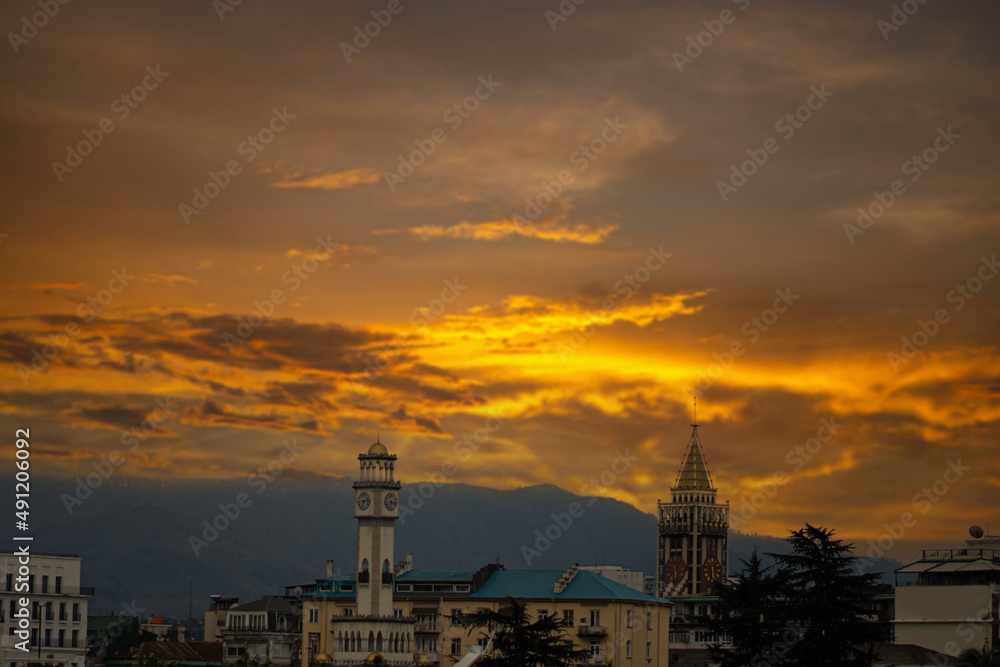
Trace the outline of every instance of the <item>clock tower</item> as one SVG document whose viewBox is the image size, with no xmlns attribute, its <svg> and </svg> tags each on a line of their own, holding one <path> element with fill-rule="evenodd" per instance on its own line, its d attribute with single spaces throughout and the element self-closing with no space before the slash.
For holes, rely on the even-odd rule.
<svg viewBox="0 0 1000 667">
<path fill-rule="evenodd" d="M 394 526 L 398 516 L 399 490 L 401 485 L 394 477 L 395 455 L 389 453 L 385 446 L 379 441 L 370 446 L 367 452 L 359 455 L 360 467 L 360 478 L 354 483 L 355 495 L 355 517 L 358 521 L 357 601 L 357 615 L 363 617 L 383 617 L 392 615 L 392 601 L 394 570 Z"/>
<path fill-rule="evenodd" d="M 715 581 L 724 580 L 728 575 L 728 547 L 729 505 L 716 503 L 716 493 L 698 433 L 698 426 L 695 422 L 675 484 L 671 488 L 671 499 L 669 503 L 658 502 L 657 597 L 667 597 L 706 594 Z"/>
</svg>

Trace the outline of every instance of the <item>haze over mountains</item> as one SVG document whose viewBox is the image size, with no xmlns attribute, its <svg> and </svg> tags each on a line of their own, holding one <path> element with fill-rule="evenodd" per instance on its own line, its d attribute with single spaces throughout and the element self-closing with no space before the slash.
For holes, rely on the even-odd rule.
<svg viewBox="0 0 1000 667">
<path fill-rule="evenodd" d="M 67 510 L 66 494 L 75 499 L 76 480 L 37 479 L 33 485 L 34 551 L 78 554 L 83 557 L 83 584 L 97 588 L 89 613 L 114 613 L 134 600 L 143 615 L 187 616 L 191 585 L 194 616 L 201 616 L 212 593 L 248 600 L 283 592 L 286 585 L 308 583 L 323 575 L 327 558 L 341 574 L 353 571 L 356 549 L 356 525 L 351 510 L 353 502 L 352 478 L 307 477 L 277 479 L 269 486 L 249 486 L 246 479 L 157 483 L 114 477 Z M 656 537 L 655 517 L 626 503 L 606 498 L 587 499 L 548 484 L 505 491 L 462 484 L 411 485 L 403 487 L 401 517 L 396 530 L 396 558 L 400 561 L 408 551 L 414 553 L 417 570 L 474 570 L 497 559 L 509 569 L 562 569 L 573 563 L 618 565 L 653 574 Z M 756 546 L 761 552 L 786 550 L 782 539 L 730 532 L 733 570 Z M 233 516 L 238 494 L 247 493 L 251 503 L 234 519 L 222 519 L 221 503 Z M 878 561 L 872 570 L 885 572 L 899 566 L 895 561 Z M 205 521 L 226 527 L 217 533 L 206 529 Z M 567 511 L 576 502 L 583 510 L 574 508 L 575 519 Z M 538 538 L 546 532 L 557 539 Z"/>
</svg>

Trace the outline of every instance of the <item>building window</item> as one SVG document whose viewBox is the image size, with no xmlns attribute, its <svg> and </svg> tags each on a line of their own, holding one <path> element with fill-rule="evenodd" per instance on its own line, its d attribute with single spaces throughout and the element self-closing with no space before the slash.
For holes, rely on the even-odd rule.
<svg viewBox="0 0 1000 667">
<path fill-rule="evenodd" d="M 590 626 L 601 626 L 600 610 L 590 610 Z"/>
<path fill-rule="evenodd" d="M 51 629 L 44 629 L 44 647 L 51 647 L 52 641 L 51 635 L 52 631 Z"/>
<path fill-rule="evenodd" d="M 537 621 L 545 620 L 548 616 L 548 610 L 546 609 L 541 609 L 537 610 Z"/>
<path fill-rule="evenodd" d="M 38 646 L 38 629 L 34 627 L 31 631 L 31 635 L 30 644 L 32 646 Z"/>
<path fill-rule="evenodd" d="M 708 615 L 708 605 L 701 604 L 698 608 L 698 612 L 697 612 L 699 616 L 704 616 Z"/>
<path fill-rule="evenodd" d="M 590 655 L 592 658 L 596 658 L 600 656 L 600 640 L 590 640 Z"/>
<path fill-rule="evenodd" d="M 74 649 L 78 647 L 79 639 L 79 631 L 74 629 L 71 633 L 71 645 Z"/>
<path fill-rule="evenodd" d="M 647 621 L 646 626 L 647 624 L 647 630 L 653 630 L 652 614 L 651 612 L 647 612 Z"/>
<path fill-rule="evenodd" d="M 55 594 L 62 594 L 62 576 L 56 576 L 55 581 Z"/>
<path fill-rule="evenodd" d="M 345 608 L 344 610 L 344 614 L 342 614 L 346 617 L 353 617 L 354 615 L 354 609 L 352 608 Z"/>
<path fill-rule="evenodd" d="M 309 623 L 317 623 L 319 618 L 319 610 L 316 608 L 309 608 Z"/>
<path fill-rule="evenodd" d="M 48 588 L 49 576 L 44 574 L 41 579 L 41 593 L 48 593 Z"/>
<path fill-rule="evenodd" d="M 54 616 L 52 602 L 47 602 L 45 605 L 45 621 L 54 621 Z"/>
<path fill-rule="evenodd" d="M 67 621 L 66 608 L 66 603 L 60 603 L 59 608 L 59 621 Z"/>
<path fill-rule="evenodd" d="M 28 592 L 34 592 L 35 589 L 34 584 L 35 579 L 35 575 L 31 574 L 30 574 L 28 578 Z"/>
<path fill-rule="evenodd" d="M 646 658 L 649 660 L 653 659 L 652 658 L 652 643 L 647 641 L 646 646 Z"/>
<path fill-rule="evenodd" d="M 12 591 L 13 589 L 13 575 L 11 574 L 7 574 L 6 577 L 6 590 L 8 591 Z"/>
<path fill-rule="evenodd" d="M 451 648 L 450 653 L 453 655 L 460 655 L 462 650 L 461 643 L 461 638 L 451 638 Z"/>
<path fill-rule="evenodd" d="M 632 640 L 626 640 L 625 649 L 625 657 L 630 660 L 632 656 Z"/>
<path fill-rule="evenodd" d="M 633 625 L 633 612 L 632 610 L 628 610 L 626 616 L 626 627 L 631 628 Z"/>
<path fill-rule="evenodd" d="M 575 621 L 574 616 L 574 610 L 570 609 L 563 611 L 562 618 L 562 624 L 565 626 L 572 627 Z"/>
<path fill-rule="evenodd" d="M 65 647 L 65 630 L 61 629 L 58 632 L 58 640 L 57 647 Z"/>
<path fill-rule="evenodd" d="M 402 609 L 393 609 L 393 617 L 396 618 L 403 618 L 404 616 L 404 610 Z"/>
<path fill-rule="evenodd" d="M 72 607 L 72 619 L 75 623 L 81 621 L 81 617 L 79 611 L 79 603 L 74 603 Z"/>
</svg>

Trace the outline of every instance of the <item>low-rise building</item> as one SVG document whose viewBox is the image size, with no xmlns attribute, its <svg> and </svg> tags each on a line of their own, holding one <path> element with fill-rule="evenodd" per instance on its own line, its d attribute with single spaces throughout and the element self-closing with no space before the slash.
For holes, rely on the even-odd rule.
<svg viewBox="0 0 1000 667">
<path fill-rule="evenodd" d="M 298 663 L 302 640 L 302 611 L 300 602 L 279 597 L 265 597 L 256 601 L 228 608 L 226 627 L 222 632 L 223 662 L 230 665 L 239 662 L 257 661 L 261 663 L 271 663 L 280 667 Z"/>
<path fill-rule="evenodd" d="M 203 640 L 208 641 L 221 641 L 222 637 L 222 633 L 227 624 L 227 619 L 228 611 L 239 604 L 239 597 L 233 597 L 223 598 L 220 594 L 211 596 L 212 602 L 204 615 L 204 627 Z"/>
<path fill-rule="evenodd" d="M 968 540 L 966 548 L 923 550 L 917 559 L 896 571 L 894 639 L 901 644 L 914 644 L 955 656 L 968 648 L 1000 647 L 1000 538 Z"/>
<path fill-rule="evenodd" d="M 45 554 L 31 553 L 26 582 L 18 582 L 21 555 L 3 552 L 0 556 L 0 654 L 3 667 L 23 667 L 29 662 L 36 666 L 42 664 L 61 667 L 84 667 L 86 658 L 87 618 L 87 600 L 94 595 L 94 588 L 81 586 L 81 557 L 74 555 Z M 15 614 L 19 612 L 19 601 L 27 597 L 30 607 L 30 619 L 25 619 L 29 627 L 23 628 Z M 16 632 L 23 629 L 29 632 L 26 645 Z M 29 649 L 25 651 L 18 649 L 19 645 Z M 19 590 L 19 586 L 26 586 L 26 590 Z"/>
<path fill-rule="evenodd" d="M 432 572 L 413 570 L 411 557 L 396 567 L 393 601 L 393 617 L 413 619 L 413 651 L 415 663 L 448 665 L 468 654 L 473 647 L 484 644 L 483 634 L 465 624 L 465 617 L 481 608 L 497 610 L 511 598 L 525 604 L 531 619 L 558 615 L 564 628 L 564 636 L 590 655 L 582 664 L 599 665 L 667 667 L 670 603 L 573 565 L 568 570 L 505 570 L 495 563 L 477 571 Z M 330 662 L 333 620 L 356 615 L 354 580 L 350 577 L 333 577 L 318 581 L 314 588 L 299 586 L 304 596 L 303 621 L 304 645 L 302 667 L 316 666 Z"/>
</svg>

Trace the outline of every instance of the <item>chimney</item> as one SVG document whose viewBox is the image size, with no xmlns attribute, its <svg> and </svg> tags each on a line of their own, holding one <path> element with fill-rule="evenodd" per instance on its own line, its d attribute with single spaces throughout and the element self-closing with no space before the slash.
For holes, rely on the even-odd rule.
<svg viewBox="0 0 1000 667">
<path fill-rule="evenodd" d="M 179 627 L 177 632 L 178 638 L 178 642 L 183 643 L 186 641 L 186 629 L 183 627 Z"/>
<path fill-rule="evenodd" d="M 329 559 L 326 562 L 326 576 L 328 579 L 334 577 L 334 561 Z"/>
</svg>

